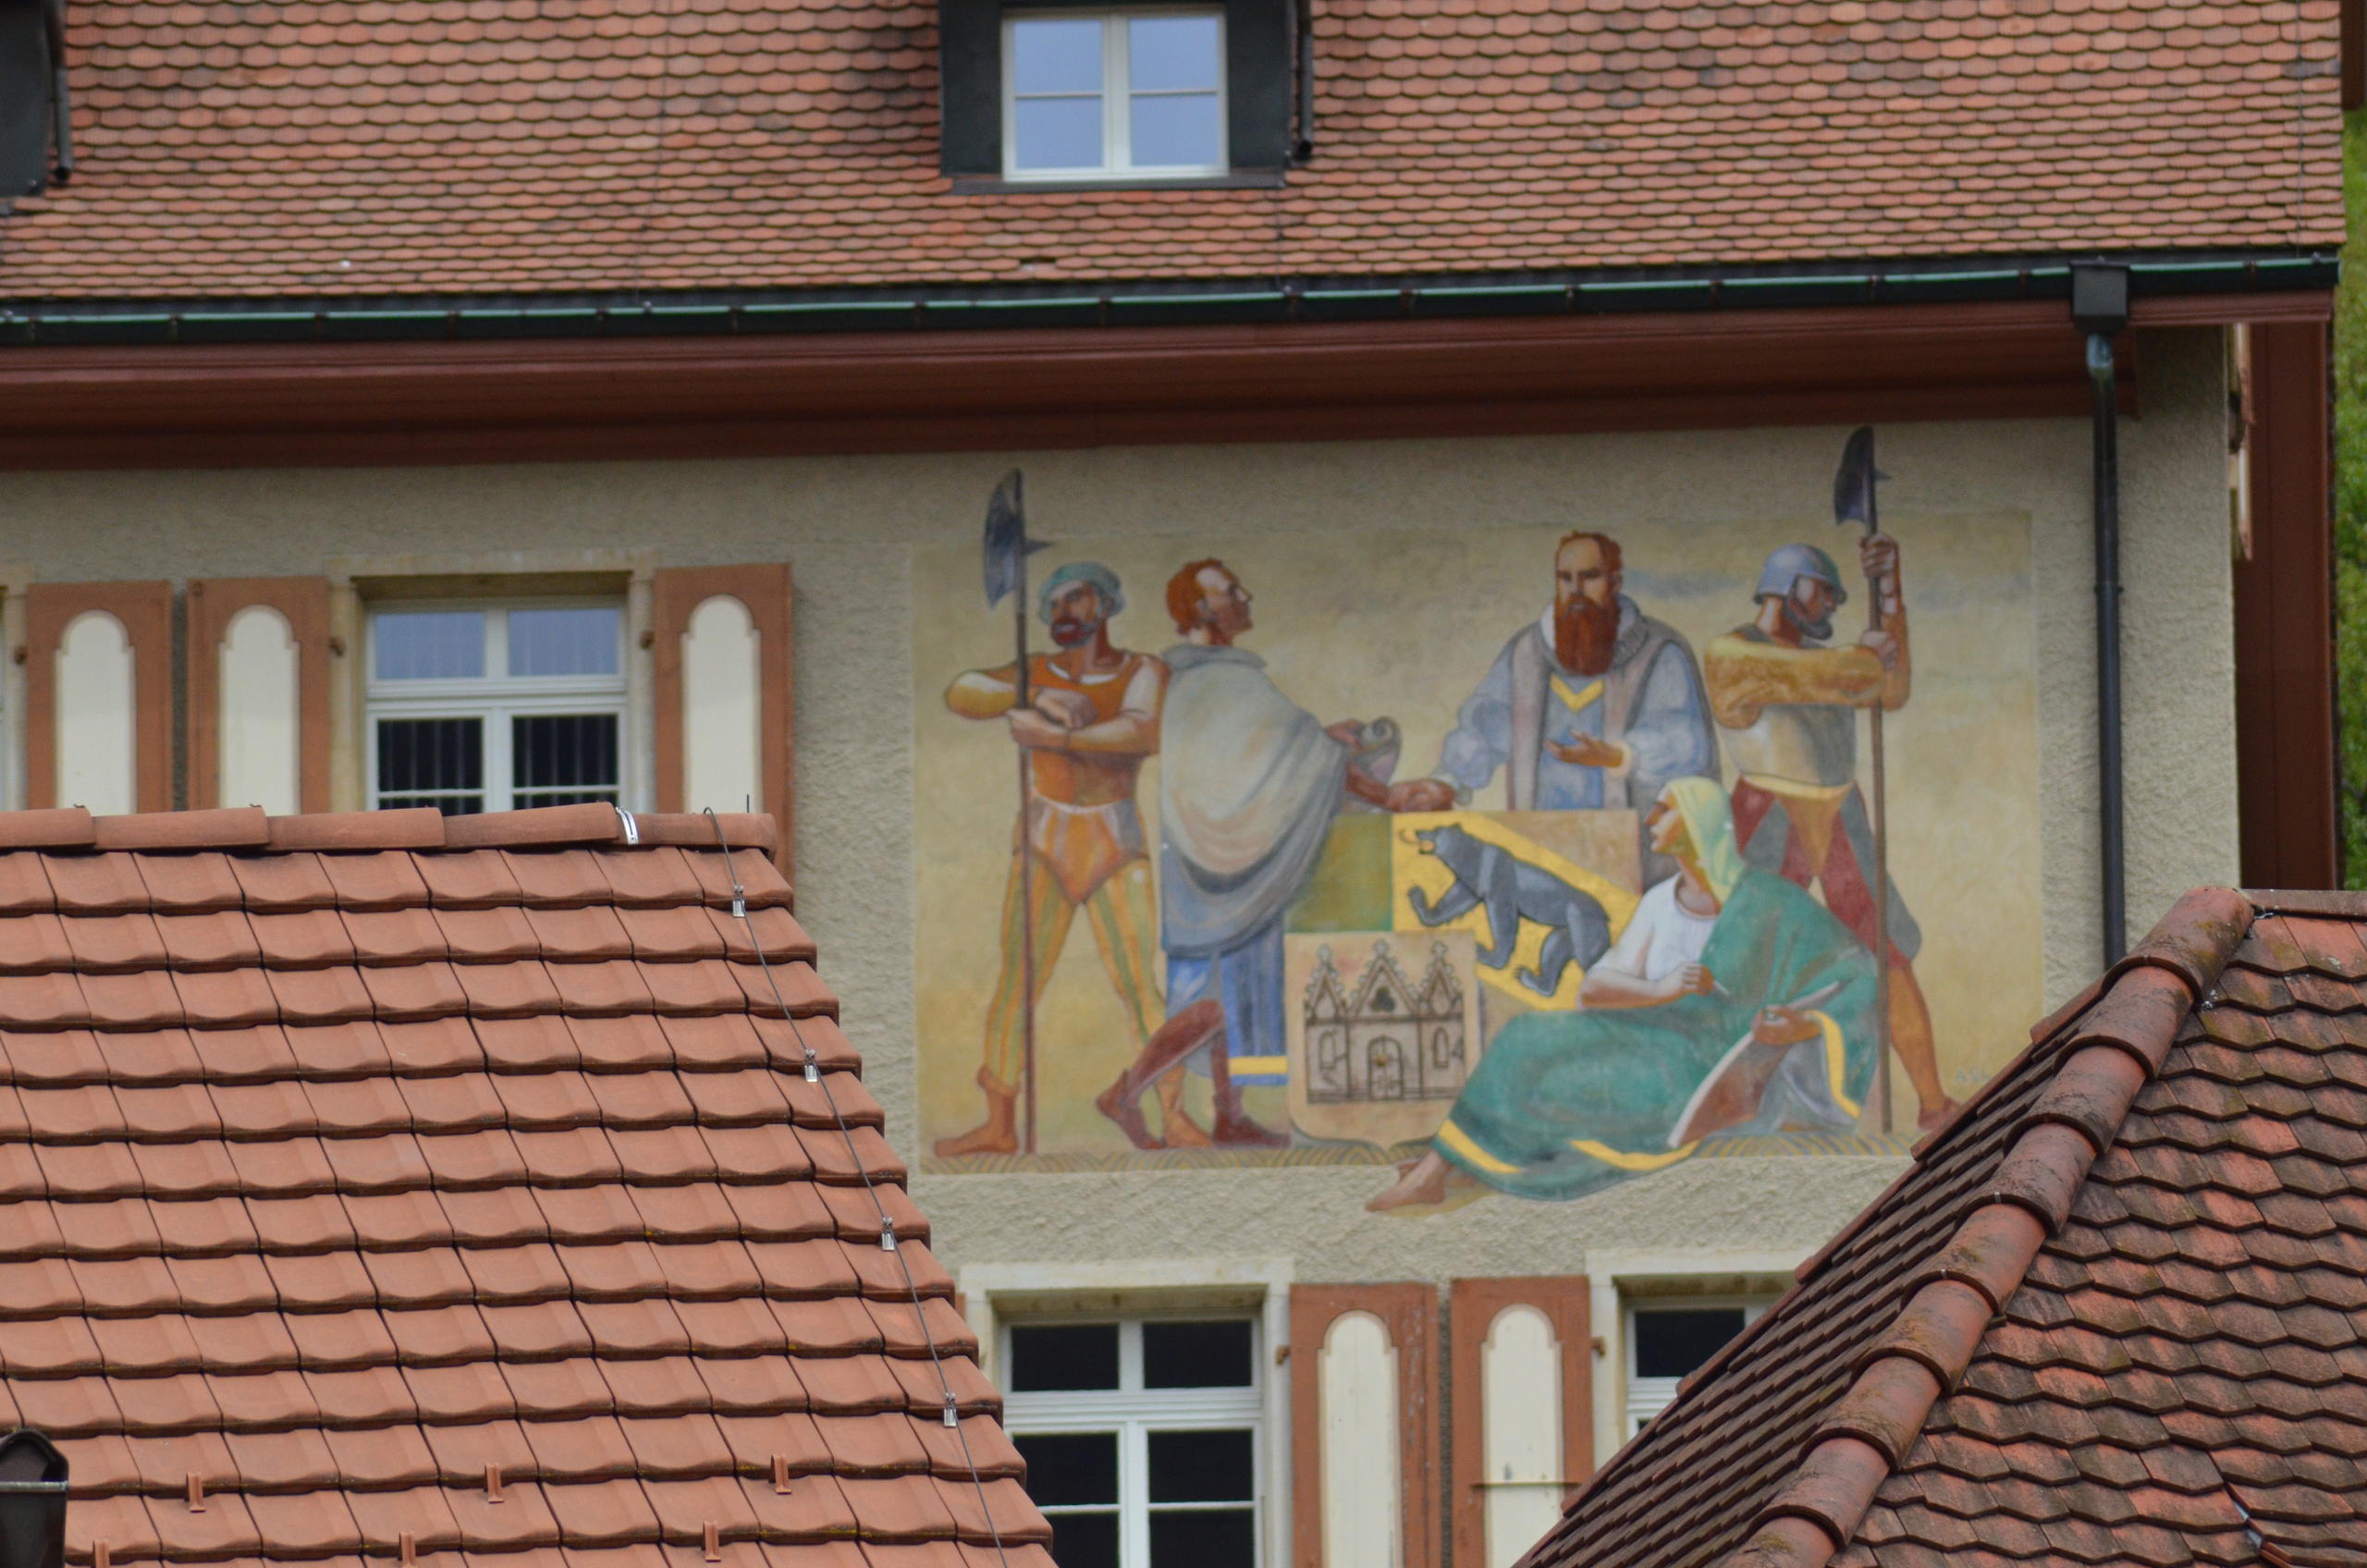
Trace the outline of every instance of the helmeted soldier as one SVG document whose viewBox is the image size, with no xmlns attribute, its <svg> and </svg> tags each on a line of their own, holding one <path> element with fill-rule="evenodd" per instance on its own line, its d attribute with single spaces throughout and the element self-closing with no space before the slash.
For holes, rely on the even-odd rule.
<svg viewBox="0 0 2367 1568">
<path fill-rule="evenodd" d="M 1877 533 L 1862 541 L 1859 558 L 1877 599 L 1874 625 L 1853 643 L 1831 645 L 1833 612 L 1849 597 L 1832 557 L 1809 544 L 1788 544 L 1770 553 L 1755 589 L 1756 619 L 1709 643 L 1702 662 L 1710 704 L 1738 776 L 1732 796 L 1733 818 L 1747 861 L 1805 888 L 1815 885 L 1830 911 L 1870 949 L 1876 947 L 1875 876 L 1887 876 L 1875 856 L 1871 822 L 1857 780 L 1858 713 L 1877 704 L 1886 712 L 1905 706 L 1912 686 L 1907 629 L 1896 541 Z M 1956 1108 L 1940 1083 L 1929 1011 L 1912 968 L 1921 934 L 1894 884 L 1887 890 L 1890 1038 L 1919 1097 L 1919 1125 L 1928 1130 Z"/>
</svg>

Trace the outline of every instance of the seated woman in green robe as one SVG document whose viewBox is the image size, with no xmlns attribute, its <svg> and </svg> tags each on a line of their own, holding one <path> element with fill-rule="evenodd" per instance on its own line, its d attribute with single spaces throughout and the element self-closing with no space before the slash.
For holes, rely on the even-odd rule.
<svg viewBox="0 0 2367 1568">
<path fill-rule="evenodd" d="M 1526 1197 L 1568 1198 L 1690 1158 L 1707 1137 L 1790 1130 L 1851 1131 L 1878 1062 L 1875 963 L 1861 943 L 1802 888 L 1742 861 L 1725 793 L 1711 779 L 1688 777 L 1666 785 L 1645 820 L 1650 848 L 1675 860 L 1680 872 L 1647 891 L 1619 938 L 1583 979 L 1576 1011 L 1531 1012 L 1511 1021 L 1486 1049 L 1428 1153 L 1368 1209 L 1440 1203 L 1454 1172 Z"/>
</svg>

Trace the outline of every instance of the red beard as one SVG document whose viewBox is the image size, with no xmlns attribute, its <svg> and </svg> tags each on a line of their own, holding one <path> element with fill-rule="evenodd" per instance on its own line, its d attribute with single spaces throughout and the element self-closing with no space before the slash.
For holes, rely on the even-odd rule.
<svg viewBox="0 0 2367 1568">
<path fill-rule="evenodd" d="M 1611 668 L 1619 632 L 1620 606 L 1616 598 L 1600 605 L 1582 596 L 1567 602 L 1557 602 L 1554 612 L 1555 656 L 1564 668 L 1586 676 L 1602 675 Z"/>
</svg>

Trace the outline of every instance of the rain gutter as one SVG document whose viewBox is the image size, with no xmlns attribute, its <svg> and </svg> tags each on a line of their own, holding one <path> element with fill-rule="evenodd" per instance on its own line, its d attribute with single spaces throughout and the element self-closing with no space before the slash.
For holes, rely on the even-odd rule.
<svg viewBox="0 0 2367 1568">
<path fill-rule="evenodd" d="M 1371 321 L 2070 300 L 2075 263 L 2054 258 L 1415 276 L 1092 285 L 975 285 L 883 289 L 778 289 L 677 292 L 93 300 L 0 300 L 0 346 L 546 339 Z M 2166 253 L 2098 258 L 2126 271 L 2132 297 L 2263 294 L 2330 289 L 2339 274 L 2338 251 L 2324 249 Z"/>
</svg>

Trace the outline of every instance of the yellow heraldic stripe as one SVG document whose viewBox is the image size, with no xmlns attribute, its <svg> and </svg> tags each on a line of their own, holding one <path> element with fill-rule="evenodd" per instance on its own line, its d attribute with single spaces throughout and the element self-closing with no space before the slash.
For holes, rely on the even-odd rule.
<svg viewBox="0 0 2367 1568">
<path fill-rule="evenodd" d="M 1483 1149 L 1450 1119 L 1442 1122 L 1436 1135 L 1436 1139 L 1479 1169 L 1493 1174 L 1505 1175 L 1518 1174 L 1520 1168 L 1499 1159 Z"/>
<path fill-rule="evenodd" d="M 1854 1117 L 1861 1114 L 1861 1106 L 1846 1095 L 1845 1084 L 1846 1065 L 1846 1049 L 1840 1027 L 1833 1018 L 1821 1011 L 1810 1011 L 1809 1016 L 1819 1023 L 1824 1050 L 1830 1094 L 1846 1114 Z"/>
<path fill-rule="evenodd" d="M 1631 1172 L 1647 1172 L 1659 1170 L 1688 1158 L 1699 1147 L 1699 1139 L 1671 1150 L 1657 1152 L 1629 1152 L 1618 1150 L 1593 1139 L 1572 1139 L 1567 1142 L 1572 1148 L 1620 1170 Z"/>
<path fill-rule="evenodd" d="M 1604 691 L 1604 682 L 1600 678 L 1589 681 L 1585 687 L 1574 690 L 1559 674 L 1551 674 L 1549 678 L 1549 688 L 1574 713 L 1583 710 L 1600 698 Z"/>
</svg>

